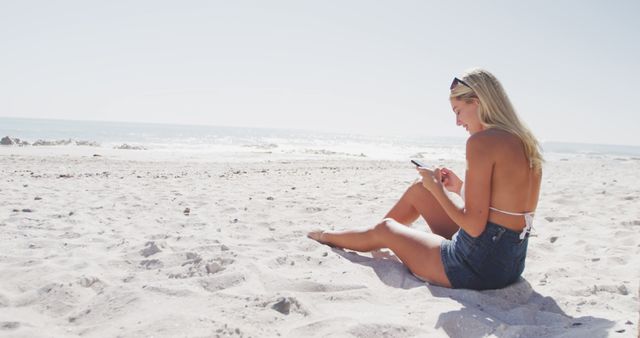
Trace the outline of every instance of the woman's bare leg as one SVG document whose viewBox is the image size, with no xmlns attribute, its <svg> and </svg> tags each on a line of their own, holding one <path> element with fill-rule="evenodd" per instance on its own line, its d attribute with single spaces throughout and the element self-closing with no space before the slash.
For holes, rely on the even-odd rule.
<svg viewBox="0 0 640 338">
<path fill-rule="evenodd" d="M 428 190 L 424 187 L 420 181 L 417 181 L 412 184 L 385 217 L 393 219 L 402 224 L 409 225 L 416 221 L 419 216 L 423 217 L 431 229 L 432 232 L 445 238 L 450 239 L 459 228 L 451 218 L 446 213 L 439 203 Z"/>
<path fill-rule="evenodd" d="M 400 260 L 417 276 L 432 283 L 447 287 L 451 287 L 443 266 L 440 253 L 440 248 L 443 238 L 437 235 L 431 234 L 410 228 L 391 219 L 386 219 L 372 228 L 364 230 L 356 230 L 335 232 L 331 231 L 317 231 L 309 233 L 309 237 L 322 243 L 353 250 L 366 252 L 382 248 L 390 248 Z"/>
</svg>

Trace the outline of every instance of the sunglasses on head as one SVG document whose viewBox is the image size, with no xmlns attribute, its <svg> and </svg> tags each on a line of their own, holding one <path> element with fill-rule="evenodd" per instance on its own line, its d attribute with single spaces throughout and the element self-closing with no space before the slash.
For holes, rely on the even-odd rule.
<svg viewBox="0 0 640 338">
<path fill-rule="evenodd" d="M 456 77 L 455 76 L 450 86 L 450 90 L 452 90 L 459 84 L 461 84 L 471 89 L 472 89 L 471 86 L 466 83 L 462 80 L 461 80 Z"/>
</svg>

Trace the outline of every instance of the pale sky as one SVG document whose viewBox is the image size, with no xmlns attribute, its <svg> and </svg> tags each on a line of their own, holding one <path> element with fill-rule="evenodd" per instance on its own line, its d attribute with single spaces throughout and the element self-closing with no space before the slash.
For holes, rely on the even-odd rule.
<svg viewBox="0 0 640 338">
<path fill-rule="evenodd" d="M 640 1 L 487 1 L 485 5 L 478 1 L 303 1 L 0 1 L 0 116 L 167 123 L 299 129 L 381 135 L 466 136 L 466 131 L 456 125 L 448 100 L 450 80 L 470 67 L 481 66 L 494 73 L 501 81 L 519 113 L 541 141 L 640 145 L 640 105 L 635 102 L 640 80 Z"/>
</svg>

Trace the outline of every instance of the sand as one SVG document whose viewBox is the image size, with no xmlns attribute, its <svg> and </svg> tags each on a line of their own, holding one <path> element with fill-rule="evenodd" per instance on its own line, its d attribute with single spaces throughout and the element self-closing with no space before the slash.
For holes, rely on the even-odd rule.
<svg viewBox="0 0 640 338">
<path fill-rule="evenodd" d="M 271 159 L 268 155 L 236 161 L 231 156 L 215 161 L 161 158 L 144 151 L 114 150 L 92 157 L 94 150 L 34 150 L 5 146 L 0 151 L 0 195 L 0 335 L 32 337 L 75 336 L 305 337 L 309 336 L 394 337 L 636 337 L 638 333 L 638 291 L 640 284 L 640 159 L 597 156 L 557 157 L 546 164 L 541 197 L 523 279 L 506 289 L 486 291 L 452 290 L 426 284 L 415 278 L 390 252 L 356 253 L 326 247 L 304 237 L 308 230 L 320 228 L 343 229 L 375 225 L 417 175 L 410 162 L 378 161 L 330 157 L 313 160 Z M 438 162 L 460 171 L 464 162 Z M 423 220 L 413 226 L 428 232 Z"/>
</svg>

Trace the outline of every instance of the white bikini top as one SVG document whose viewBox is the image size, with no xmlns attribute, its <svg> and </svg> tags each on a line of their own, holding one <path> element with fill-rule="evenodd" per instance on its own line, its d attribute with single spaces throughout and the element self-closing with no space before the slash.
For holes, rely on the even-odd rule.
<svg viewBox="0 0 640 338">
<path fill-rule="evenodd" d="M 520 232 L 519 238 L 522 240 L 530 233 L 533 228 L 533 221 L 535 212 L 526 212 L 522 213 L 505 211 L 490 206 L 489 209 L 494 211 L 513 216 L 524 216 L 525 222 L 525 227 L 521 233 Z M 465 196 L 465 183 L 463 182 L 460 192 L 460 195 L 464 202 Z"/>
</svg>

